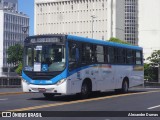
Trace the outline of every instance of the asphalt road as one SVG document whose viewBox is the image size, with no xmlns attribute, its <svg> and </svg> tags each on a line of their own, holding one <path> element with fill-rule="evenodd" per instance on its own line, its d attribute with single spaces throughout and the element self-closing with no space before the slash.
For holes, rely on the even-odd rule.
<svg viewBox="0 0 160 120">
<path fill-rule="evenodd" d="M 133 111 L 142 111 L 145 113 L 153 111 L 160 111 L 160 89 L 148 89 L 138 88 L 134 89 L 131 89 L 129 93 L 125 94 L 122 94 L 116 93 L 112 91 L 111 92 L 99 93 L 93 95 L 88 99 L 83 100 L 79 99 L 76 95 L 64 96 L 57 96 L 50 100 L 45 99 L 42 94 L 24 94 L 0 95 L 0 111 L 35 111 L 33 112 L 43 111 L 62 111 L 58 113 L 54 112 L 50 113 L 51 114 L 56 114 L 56 115 L 61 114 L 63 115 L 65 111 L 66 111 L 70 112 L 68 113 L 72 115 L 75 113 L 72 111 L 82 111 L 82 112 L 78 112 L 78 115 L 80 116 L 88 112 L 84 112 L 85 111 L 91 111 L 92 115 L 88 117 L 59 117 L 41 118 L 37 118 L 38 120 L 41 119 L 63 120 L 116 120 L 158 120 L 160 119 L 160 115 L 159 113 L 159 117 L 110 117 L 105 116 L 101 117 L 96 117 L 96 115 L 98 116 L 100 112 L 97 111 L 102 111 L 107 114 L 110 114 L 106 112 L 109 111 L 114 111 L 115 116 L 117 115 L 115 114 L 121 114 L 121 111 L 130 111 L 127 114 Z M 28 118 L 28 119 L 32 119 L 36 120 L 36 118 Z M 11 118 L 14 119 L 23 119 L 21 118 Z M 2 118 L 5 119 L 12 119 L 10 118 Z"/>
</svg>

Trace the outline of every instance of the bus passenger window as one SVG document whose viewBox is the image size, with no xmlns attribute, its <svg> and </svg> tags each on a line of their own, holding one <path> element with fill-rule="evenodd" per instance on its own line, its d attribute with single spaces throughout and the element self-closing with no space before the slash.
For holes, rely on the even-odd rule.
<svg viewBox="0 0 160 120">
<path fill-rule="evenodd" d="M 102 63 L 104 63 L 104 47 L 99 45 L 97 45 L 96 48 L 96 58 L 97 62 Z"/>
<path fill-rule="evenodd" d="M 112 47 L 108 47 L 108 63 L 114 63 L 114 48 Z"/>
<path fill-rule="evenodd" d="M 82 60 L 82 64 L 87 65 L 85 64 L 89 64 L 93 62 L 94 62 L 94 57 L 93 50 L 91 49 L 93 49 L 91 45 L 89 44 L 82 44 L 82 58 L 81 62 Z"/>
<path fill-rule="evenodd" d="M 69 68 L 70 70 L 74 69 L 78 66 L 79 60 L 79 48 L 78 48 L 76 43 L 69 42 Z"/>
<path fill-rule="evenodd" d="M 136 51 L 136 65 L 141 65 L 142 63 L 142 55 L 140 51 Z"/>
<path fill-rule="evenodd" d="M 127 50 L 127 64 L 134 64 L 134 60 L 133 57 L 134 59 L 133 55 L 133 51 L 131 50 Z"/>
</svg>

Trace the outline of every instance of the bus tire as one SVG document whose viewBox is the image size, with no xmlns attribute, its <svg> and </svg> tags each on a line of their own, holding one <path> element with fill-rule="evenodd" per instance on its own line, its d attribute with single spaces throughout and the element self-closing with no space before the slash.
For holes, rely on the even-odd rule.
<svg viewBox="0 0 160 120">
<path fill-rule="evenodd" d="M 121 92 L 123 93 L 127 93 L 129 88 L 129 85 L 127 80 L 124 80 L 122 84 L 122 87 Z"/>
<path fill-rule="evenodd" d="M 115 89 L 115 92 L 118 93 L 127 93 L 129 88 L 129 85 L 128 80 L 123 80 L 122 87 L 121 89 Z"/>
<path fill-rule="evenodd" d="M 52 99 L 54 96 L 54 94 L 50 93 L 43 93 L 44 97 L 48 99 Z"/>
<path fill-rule="evenodd" d="M 82 85 L 81 90 L 80 96 L 83 100 L 84 99 L 88 98 L 91 92 L 92 87 L 91 89 L 91 83 L 88 81 L 84 81 Z"/>
</svg>

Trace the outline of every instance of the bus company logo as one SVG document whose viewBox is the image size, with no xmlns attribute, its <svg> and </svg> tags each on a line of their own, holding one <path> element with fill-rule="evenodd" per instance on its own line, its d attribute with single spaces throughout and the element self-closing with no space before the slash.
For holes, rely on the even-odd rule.
<svg viewBox="0 0 160 120">
<path fill-rule="evenodd" d="M 11 112 L 2 112 L 2 117 L 11 117 Z"/>
</svg>

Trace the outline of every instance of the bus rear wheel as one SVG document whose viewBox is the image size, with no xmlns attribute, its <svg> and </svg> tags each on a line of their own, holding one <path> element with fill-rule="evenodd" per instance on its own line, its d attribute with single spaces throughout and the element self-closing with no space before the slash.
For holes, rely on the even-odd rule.
<svg viewBox="0 0 160 120">
<path fill-rule="evenodd" d="M 124 80 L 122 84 L 122 88 L 120 89 L 115 89 L 115 92 L 120 93 L 127 93 L 129 88 L 129 84 L 128 84 L 127 80 Z"/>
<path fill-rule="evenodd" d="M 50 93 L 43 93 L 44 97 L 48 99 L 52 99 L 54 96 L 54 94 Z"/>
<path fill-rule="evenodd" d="M 84 81 L 81 88 L 81 92 L 80 96 L 83 100 L 84 99 L 88 98 L 91 92 L 91 86 L 89 82 L 85 81 L 85 83 Z"/>
<path fill-rule="evenodd" d="M 121 93 L 127 93 L 129 88 L 128 82 L 126 80 L 124 81 L 123 82 L 122 87 L 121 91 L 123 92 Z"/>
</svg>

